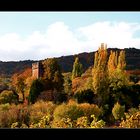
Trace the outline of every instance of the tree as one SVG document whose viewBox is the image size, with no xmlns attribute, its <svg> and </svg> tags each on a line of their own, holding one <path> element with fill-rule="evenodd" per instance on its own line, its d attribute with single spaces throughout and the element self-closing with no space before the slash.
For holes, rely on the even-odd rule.
<svg viewBox="0 0 140 140">
<path fill-rule="evenodd" d="M 107 100 L 108 100 L 109 86 L 108 74 L 107 63 L 107 49 L 106 44 L 105 46 L 102 42 L 100 49 L 99 47 L 98 52 L 95 53 L 94 65 L 92 71 L 93 81 L 93 85 L 94 93 L 97 94 L 97 101 L 98 99 L 97 103 L 100 107 L 101 103 L 102 105 L 106 104 Z"/>
<path fill-rule="evenodd" d="M 17 93 L 13 91 L 9 90 L 5 90 L 1 92 L 0 97 L 0 104 L 2 104 L 11 103 L 9 104 L 13 103 L 17 104 L 18 102 L 18 97 L 19 97 Z"/>
<path fill-rule="evenodd" d="M 115 119 L 116 120 L 120 120 L 124 117 L 125 107 L 126 106 L 122 106 L 117 102 L 114 106 L 112 110 L 112 113 Z"/>
<path fill-rule="evenodd" d="M 12 85 L 15 89 L 17 93 L 22 94 L 22 99 L 24 103 L 25 97 L 25 92 L 27 89 L 28 88 L 29 88 L 28 84 L 26 80 L 30 78 L 31 78 L 31 68 L 28 68 L 23 71 L 24 72 L 19 73 L 15 73 L 12 77 Z"/>
<path fill-rule="evenodd" d="M 67 72 L 69 73 L 63 73 L 64 79 L 64 92 L 68 94 L 69 95 L 71 95 L 72 91 L 72 85 L 71 76 L 71 72 Z"/>
<path fill-rule="evenodd" d="M 118 62 L 117 58 L 118 60 L 117 56 L 117 52 L 115 52 L 111 51 L 110 54 L 108 62 L 108 69 L 109 75 L 113 75 L 112 74 L 117 67 L 117 62 Z"/>
<path fill-rule="evenodd" d="M 43 84 L 41 80 L 42 79 L 37 79 L 33 81 L 31 86 L 28 98 L 30 103 L 35 103 L 36 100 L 41 91 L 43 91 Z"/>
<path fill-rule="evenodd" d="M 63 88 L 63 82 L 64 82 L 62 73 L 61 72 L 60 66 L 58 64 L 57 60 L 54 58 L 49 58 L 47 59 L 42 62 L 44 70 L 44 74 L 43 77 L 50 86 L 49 85 L 49 89 L 58 89 L 56 90 L 61 91 Z"/>
<path fill-rule="evenodd" d="M 124 51 L 120 51 L 119 56 L 118 57 L 117 52 L 111 52 L 108 63 L 109 78 L 110 88 L 111 92 L 115 92 L 116 93 L 118 89 L 119 89 L 124 86 L 128 85 L 129 79 L 129 77 L 125 70 L 126 66 L 125 56 L 125 52 Z"/>
<path fill-rule="evenodd" d="M 80 77 L 82 75 L 83 71 L 83 67 L 81 63 L 79 62 L 79 58 L 77 57 L 76 56 L 75 61 L 73 65 L 72 76 L 72 80 L 77 77 Z"/>
<path fill-rule="evenodd" d="M 118 59 L 118 63 L 117 68 L 121 70 L 124 70 L 126 66 L 125 55 L 125 51 L 120 51 L 120 53 Z"/>
</svg>

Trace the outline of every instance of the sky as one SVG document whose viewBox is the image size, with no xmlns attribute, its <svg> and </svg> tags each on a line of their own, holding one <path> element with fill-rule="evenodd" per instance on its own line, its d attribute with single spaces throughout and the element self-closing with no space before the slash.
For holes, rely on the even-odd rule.
<svg viewBox="0 0 140 140">
<path fill-rule="evenodd" d="M 76 54 L 84 52 L 89 52 L 96 51 L 99 47 L 101 43 L 106 43 L 108 48 L 135 48 L 140 49 L 140 12 L 85 12 L 60 12 L 54 11 L 56 12 L 0 12 L 0 61 L 10 61 L 33 60 L 40 60 L 53 57 L 57 57 Z"/>
</svg>

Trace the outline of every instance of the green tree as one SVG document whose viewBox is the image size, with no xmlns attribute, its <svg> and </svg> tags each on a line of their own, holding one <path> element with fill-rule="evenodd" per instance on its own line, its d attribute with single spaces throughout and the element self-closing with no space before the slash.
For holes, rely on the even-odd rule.
<svg viewBox="0 0 140 140">
<path fill-rule="evenodd" d="M 83 71 L 83 67 L 81 63 L 79 62 L 79 58 L 77 57 L 76 56 L 75 61 L 73 65 L 72 76 L 72 80 L 77 77 L 80 77 L 82 75 Z"/>
<path fill-rule="evenodd" d="M 41 91 L 43 91 L 43 84 L 41 80 L 42 79 L 37 79 L 33 81 L 30 89 L 29 96 L 28 98 L 30 103 L 35 103 L 36 100 Z"/>
<path fill-rule="evenodd" d="M 126 106 L 122 106 L 117 102 L 114 106 L 112 110 L 112 113 L 114 117 L 116 120 L 120 120 L 124 117 L 125 107 Z"/>
<path fill-rule="evenodd" d="M 64 92 L 68 94 L 69 95 L 71 95 L 72 91 L 72 85 L 71 76 L 71 72 L 67 72 L 69 73 L 63 73 L 64 79 Z"/>
<path fill-rule="evenodd" d="M 49 88 L 52 89 L 57 89 L 59 91 L 63 90 L 63 82 L 64 84 L 63 76 L 61 72 L 60 66 L 58 64 L 57 60 L 54 58 L 49 58 L 47 59 L 42 62 L 44 70 L 44 74 L 43 77 L 47 82 L 50 86 Z"/>
<path fill-rule="evenodd" d="M 7 90 L 5 90 L 1 92 L 0 97 L 0 104 L 2 104 L 11 103 L 9 104 L 13 103 L 17 104 L 18 102 L 18 98 L 19 98 L 18 94 L 13 91 Z"/>
<path fill-rule="evenodd" d="M 23 102 L 25 100 L 25 96 L 24 92 L 26 85 L 24 82 L 24 79 L 20 77 L 18 77 L 17 82 L 17 91 L 22 94 Z"/>
<path fill-rule="evenodd" d="M 126 64 L 125 57 L 125 53 L 124 51 L 120 51 L 119 55 L 118 57 L 117 52 L 112 52 L 110 55 L 108 63 L 109 76 L 109 80 L 110 92 L 115 100 L 117 99 L 118 102 L 120 97 L 121 97 L 122 93 L 120 93 L 120 89 L 122 89 L 122 87 L 127 86 L 128 86 L 129 79 L 129 75 L 127 75 L 125 70 Z"/>
</svg>

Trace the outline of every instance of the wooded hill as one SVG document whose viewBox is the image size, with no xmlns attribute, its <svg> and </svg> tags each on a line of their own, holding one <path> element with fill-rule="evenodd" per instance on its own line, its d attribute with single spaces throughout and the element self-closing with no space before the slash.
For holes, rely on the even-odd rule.
<svg viewBox="0 0 140 140">
<path fill-rule="evenodd" d="M 61 67 L 63 73 L 64 72 L 70 72 L 72 71 L 73 63 L 75 59 L 76 56 L 78 56 L 81 63 L 82 63 L 84 70 L 85 70 L 91 66 L 92 66 L 94 61 L 93 62 L 95 52 L 91 52 L 87 53 L 88 52 L 83 52 L 83 53 L 72 55 L 67 56 L 63 56 L 56 58 Z M 33 63 L 38 61 L 30 60 L 26 60 L 24 61 L 14 61 L 4 62 L 0 61 L 0 75 L 3 76 L 10 76 L 15 73 L 20 72 L 27 68 L 31 68 L 32 64 Z M 140 49 L 130 48 L 125 48 L 126 56 L 126 61 L 127 65 L 126 69 L 131 71 L 132 70 L 137 70 L 137 74 L 138 72 L 140 75 Z M 112 51 L 111 50 L 120 52 L 119 51 L 123 49 L 112 48 L 108 48 L 108 52 Z"/>
</svg>

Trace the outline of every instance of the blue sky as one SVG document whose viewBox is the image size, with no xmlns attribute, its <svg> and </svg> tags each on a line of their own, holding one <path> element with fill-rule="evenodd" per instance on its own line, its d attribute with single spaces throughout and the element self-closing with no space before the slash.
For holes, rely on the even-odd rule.
<svg viewBox="0 0 140 140">
<path fill-rule="evenodd" d="M 35 60 L 44 59 L 48 57 L 56 57 L 84 52 L 88 52 L 97 50 L 101 42 L 107 43 L 108 47 L 116 47 L 120 48 L 131 47 L 140 48 L 140 12 L 0 12 L 0 60 L 4 61 L 33 59 Z"/>
</svg>

